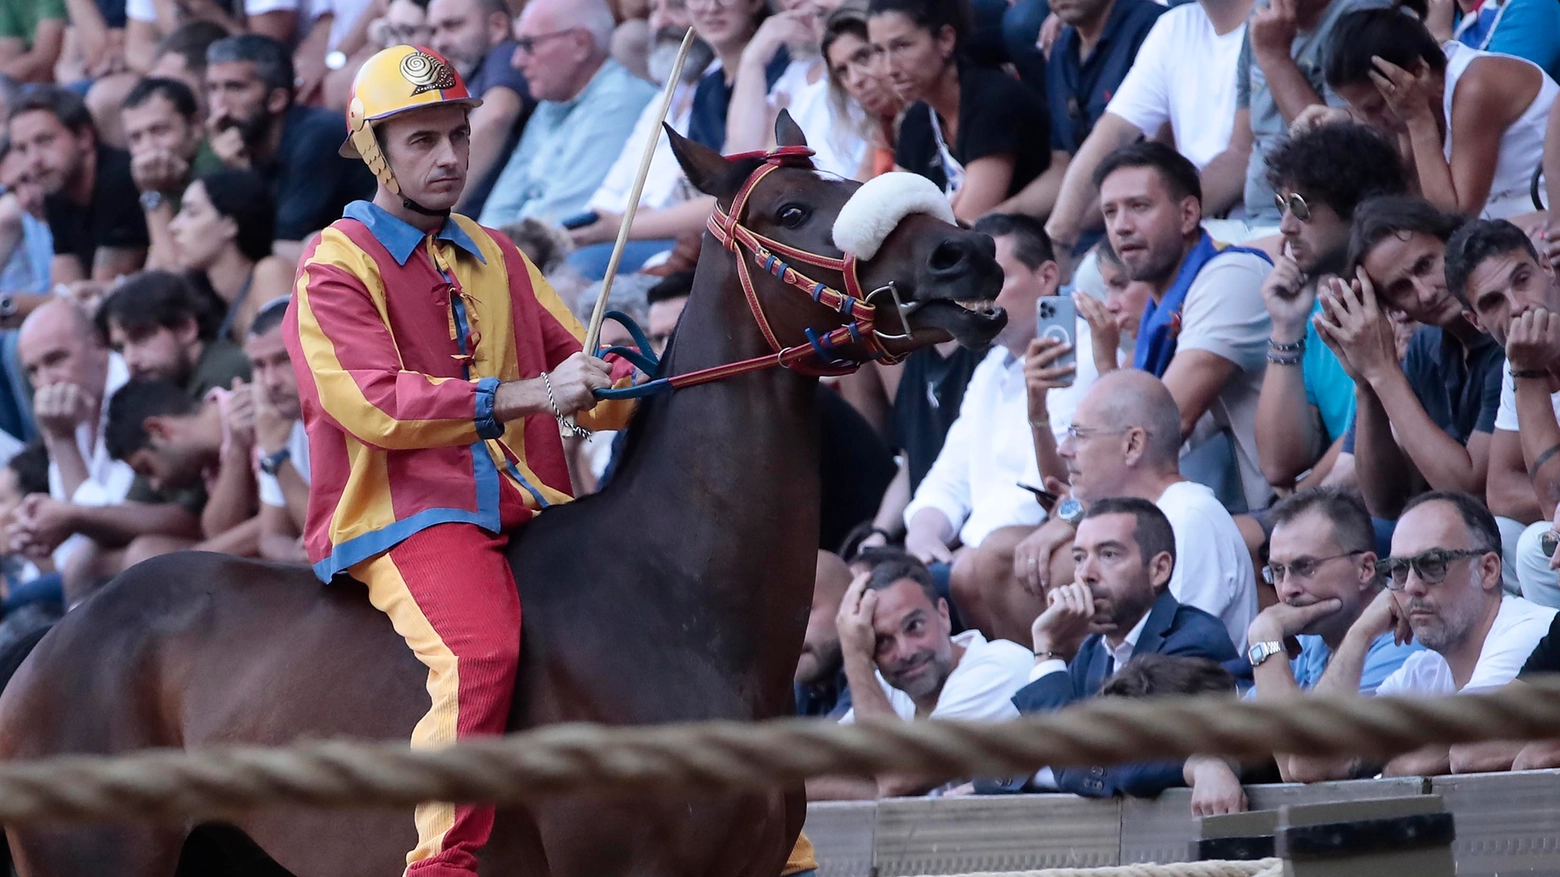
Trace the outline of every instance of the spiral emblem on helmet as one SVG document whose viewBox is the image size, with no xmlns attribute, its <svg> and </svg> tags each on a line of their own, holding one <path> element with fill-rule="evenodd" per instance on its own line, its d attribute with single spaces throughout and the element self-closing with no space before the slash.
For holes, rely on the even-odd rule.
<svg viewBox="0 0 1560 877">
<path fill-rule="evenodd" d="M 437 89 L 448 89 L 456 86 L 456 77 L 450 67 L 441 59 L 423 52 L 417 51 L 407 55 L 400 63 L 399 68 L 401 75 L 414 86 L 413 96 Z"/>
</svg>

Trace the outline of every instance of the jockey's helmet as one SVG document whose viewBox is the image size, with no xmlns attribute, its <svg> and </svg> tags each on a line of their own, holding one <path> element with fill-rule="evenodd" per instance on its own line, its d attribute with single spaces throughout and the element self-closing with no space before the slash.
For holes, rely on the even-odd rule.
<svg viewBox="0 0 1560 877">
<path fill-rule="evenodd" d="M 460 75 L 444 57 L 431 49 L 410 45 L 395 45 L 377 52 L 364 63 L 354 78 L 349 97 L 347 118 L 348 136 L 339 151 L 344 157 L 360 157 L 391 192 L 400 194 L 400 187 L 374 133 L 374 123 L 393 116 L 431 106 L 455 103 L 474 108 L 483 102 L 470 94 Z"/>
</svg>

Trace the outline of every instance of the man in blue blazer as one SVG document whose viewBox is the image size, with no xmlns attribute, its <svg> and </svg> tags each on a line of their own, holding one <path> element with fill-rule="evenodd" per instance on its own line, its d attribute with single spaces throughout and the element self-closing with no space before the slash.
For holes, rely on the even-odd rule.
<svg viewBox="0 0 1560 877">
<path fill-rule="evenodd" d="M 1079 524 L 1074 544 L 1075 582 L 1052 589 L 1047 598 L 1048 607 L 1031 626 L 1036 662 L 1027 685 L 1012 698 L 1021 713 L 1050 711 L 1096 696 L 1105 680 L 1134 655 L 1155 654 L 1204 658 L 1223 663 L 1236 661 L 1238 656 L 1222 621 L 1204 611 L 1178 603 L 1167 588 L 1175 563 L 1175 541 L 1170 522 L 1154 503 L 1138 498 L 1109 498 L 1094 502 Z M 1032 779 L 1003 783 L 1002 791 L 1018 791 L 1025 787 L 1042 789 L 1049 785 L 1086 796 L 1155 795 L 1165 788 L 1183 784 L 1181 761 L 1102 768 L 1043 770 Z"/>
</svg>

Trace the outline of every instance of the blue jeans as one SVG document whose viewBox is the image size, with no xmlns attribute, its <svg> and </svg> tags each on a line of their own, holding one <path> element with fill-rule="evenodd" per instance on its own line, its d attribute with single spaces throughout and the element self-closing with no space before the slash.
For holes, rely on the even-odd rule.
<svg viewBox="0 0 1560 877">
<path fill-rule="evenodd" d="M 599 281 L 604 278 L 613 248 L 613 243 L 606 242 L 583 247 L 573 252 L 566 261 L 588 281 Z M 620 273 L 632 273 L 638 271 L 653 256 L 672 249 L 675 245 L 675 240 L 642 240 L 627 242 L 619 268 Z"/>
</svg>

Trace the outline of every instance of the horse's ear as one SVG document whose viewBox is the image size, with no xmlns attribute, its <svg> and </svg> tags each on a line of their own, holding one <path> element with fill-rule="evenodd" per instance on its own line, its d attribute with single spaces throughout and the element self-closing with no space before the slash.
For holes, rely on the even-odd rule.
<svg viewBox="0 0 1560 877">
<path fill-rule="evenodd" d="M 805 134 L 786 109 L 782 109 L 776 119 L 776 144 L 783 147 L 807 146 Z"/>
<path fill-rule="evenodd" d="M 674 155 L 691 185 L 699 191 L 721 200 L 736 194 L 731 182 L 731 163 L 718 152 L 681 135 L 668 124 L 663 123 Z"/>
</svg>

